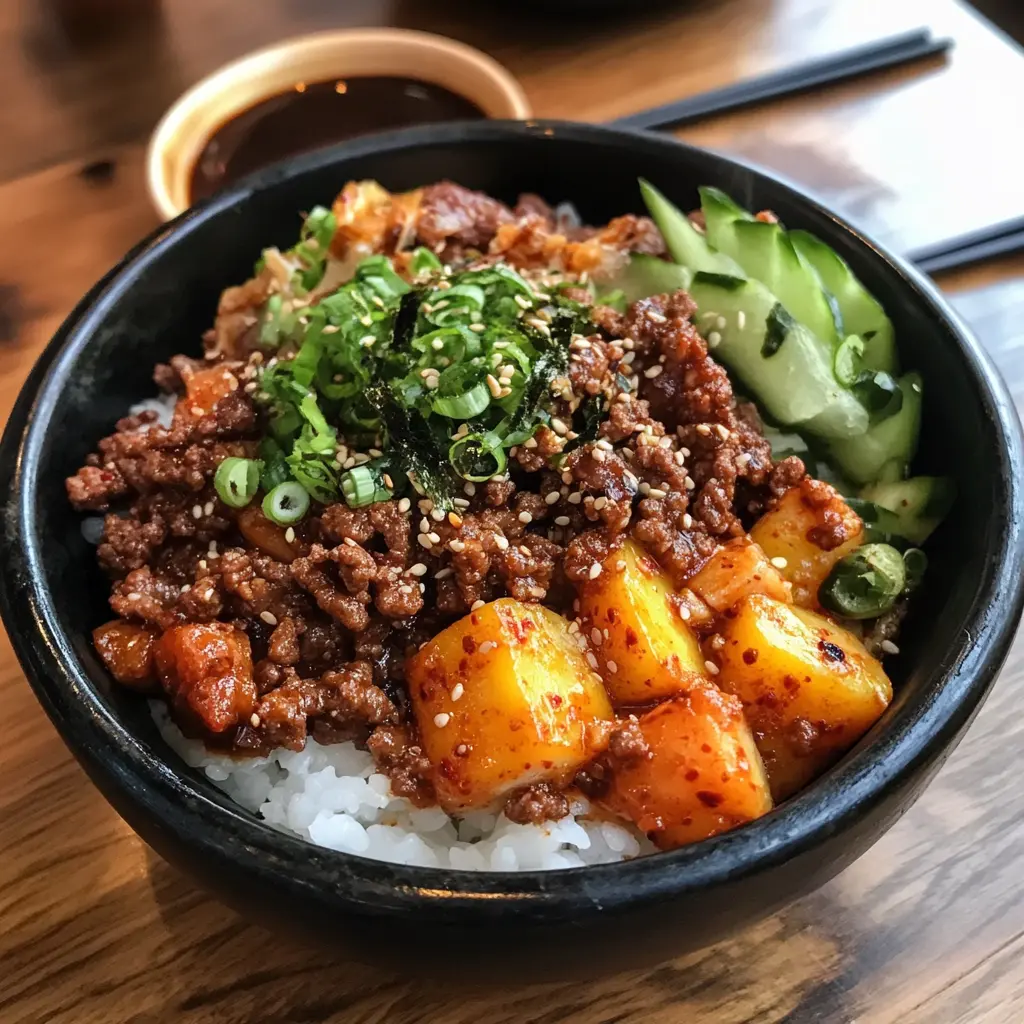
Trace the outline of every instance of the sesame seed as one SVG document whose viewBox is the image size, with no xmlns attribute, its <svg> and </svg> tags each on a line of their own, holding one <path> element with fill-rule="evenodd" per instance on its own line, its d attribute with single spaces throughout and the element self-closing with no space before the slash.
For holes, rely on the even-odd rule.
<svg viewBox="0 0 1024 1024">
<path fill-rule="evenodd" d="M 517 304 L 524 310 L 532 308 L 532 304 L 531 301 L 521 294 L 516 294 L 514 298 Z"/>
<path fill-rule="evenodd" d="M 215 508 L 215 504 L 212 500 L 207 502 L 204 506 L 204 513 L 209 516 L 213 514 Z"/>
<path fill-rule="evenodd" d="M 563 436 L 568 432 L 568 426 L 563 420 L 555 416 L 551 421 L 551 426 L 556 434 Z"/>
<path fill-rule="evenodd" d="M 444 579 L 450 576 L 454 573 L 454 569 L 450 567 L 445 567 L 434 574 L 434 579 L 439 580 Z"/>
<path fill-rule="evenodd" d="M 742 330 L 745 328 L 746 322 L 746 316 L 745 312 L 741 310 L 737 314 L 737 324 L 739 329 Z"/>
<path fill-rule="evenodd" d="M 579 504 L 582 500 L 583 495 L 579 492 L 574 492 L 569 494 L 567 499 L 569 503 L 574 505 Z"/>
<path fill-rule="evenodd" d="M 538 447 L 538 443 L 536 438 L 531 436 L 524 443 L 524 447 L 528 449 L 534 449 Z"/>
<path fill-rule="evenodd" d="M 602 567 L 600 563 L 594 562 L 591 566 L 588 575 L 589 575 L 589 579 L 594 580 L 602 573 Z"/>
<path fill-rule="evenodd" d="M 557 516 L 554 521 L 556 525 L 561 526 L 566 526 L 570 525 L 571 521 L 570 517 L 566 516 Z"/>
<path fill-rule="evenodd" d="M 450 720 L 451 716 L 447 712 L 442 712 L 435 715 L 433 719 L 434 725 L 438 728 L 442 728 L 446 727 Z"/>
<path fill-rule="evenodd" d="M 409 568 L 409 573 L 415 576 L 424 576 L 428 570 L 426 564 L 419 562 Z"/>
<path fill-rule="evenodd" d="M 250 723 L 253 728 L 258 728 L 261 721 L 260 716 L 256 713 L 254 711 L 250 717 Z"/>
<path fill-rule="evenodd" d="M 617 672 L 617 663 L 610 660 L 606 662 L 606 668 L 609 673 L 614 674 Z"/>
<path fill-rule="evenodd" d="M 428 535 L 424 534 L 419 534 L 417 537 L 418 542 L 425 548 L 429 549 L 432 545 Z"/>
<path fill-rule="evenodd" d="M 648 497 L 656 499 L 664 499 L 667 495 L 666 491 L 660 488 L 651 488 L 648 492 Z"/>
<path fill-rule="evenodd" d="M 433 544 L 438 544 L 442 541 L 440 535 L 435 532 L 432 532 L 427 535 L 428 540 Z"/>
<path fill-rule="evenodd" d="M 493 398 L 499 398 L 501 393 L 502 387 L 497 380 L 492 374 L 488 374 L 486 379 L 487 386 Z"/>
<path fill-rule="evenodd" d="M 364 335 L 359 341 L 360 346 L 367 348 L 371 347 L 375 343 L 376 339 L 374 335 Z"/>
<path fill-rule="evenodd" d="M 192 510 L 192 514 L 195 519 L 199 519 L 202 518 L 203 512 L 203 507 L 197 503 Z"/>
<path fill-rule="evenodd" d="M 457 538 L 451 540 L 449 543 L 449 547 L 453 552 L 460 553 L 465 549 L 465 543 Z"/>
<path fill-rule="evenodd" d="M 503 551 L 508 549 L 509 545 L 508 539 L 501 534 L 493 534 L 494 541 L 498 548 Z"/>
<path fill-rule="evenodd" d="M 573 481 L 573 477 L 571 471 L 564 471 L 561 475 L 562 482 L 567 485 L 571 484 Z"/>
<path fill-rule="evenodd" d="M 261 620 L 267 624 L 272 626 L 276 626 L 278 621 L 276 617 L 269 611 L 262 611 L 260 615 Z"/>
<path fill-rule="evenodd" d="M 707 337 L 707 343 L 710 348 L 715 348 L 722 342 L 722 335 L 717 331 L 711 331 Z"/>
<path fill-rule="evenodd" d="M 467 482 L 463 487 L 464 493 L 471 497 L 475 495 L 476 491 L 475 484 L 471 482 Z"/>
<path fill-rule="evenodd" d="M 688 513 L 684 513 L 682 521 L 684 529 L 688 530 L 692 527 L 693 523 L 692 516 Z"/>
<path fill-rule="evenodd" d="M 436 522 L 442 522 L 445 518 L 445 510 L 436 507 L 431 509 L 429 515 Z"/>
<path fill-rule="evenodd" d="M 730 433 L 727 427 L 722 424 L 716 424 L 715 429 L 720 438 L 724 441 L 729 439 Z"/>
<path fill-rule="evenodd" d="M 605 439 L 601 439 L 596 442 L 596 447 L 606 452 L 613 451 L 613 445 Z"/>
<path fill-rule="evenodd" d="M 529 588 L 529 593 L 536 598 L 541 599 L 545 597 L 547 592 L 546 592 L 545 588 L 535 585 Z"/>
<path fill-rule="evenodd" d="M 684 482 L 686 490 L 694 490 L 696 486 L 694 481 L 691 477 L 687 477 Z"/>
<path fill-rule="evenodd" d="M 896 655 L 900 653 L 899 647 L 890 640 L 886 639 L 881 642 L 880 647 L 883 652 L 892 655 Z"/>
<path fill-rule="evenodd" d="M 678 609 L 678 614 L 684 621 L 688 621 L 690 619 L 691 615 L 690 609 L 684 605 L 680 605 Z"/>
<path fill-rule="evenodd" d="M 372 326 L 373 322 L 372 315 L 367 314 L 359 319 L 360 324 L 366 327 Z"/>
<path fill-rule="evenodd" d="M 468 752 L 469 749 L 466 743 L 459 743 L 455 749 L 456 755 L 461 756 L 465 756 Z"/>
<path fill-rule="evenodd" d="M 481 333 L 486 331 L 486 325 L 482 323 L 474 323 L 469 325 L 469 329 L 477 333 Z"/>
<path fill-rule="evenodd" d="M 771 564 L 778 569 L 784 569 L 787 567 L 788 563 L 786 558 L 781 556 L 777 556 L 770 559 Z"/>
<path fill-rule="evenodd" d="M 431 343 L 432 350 L 439 351 L 444 348 L 444 343 L 443 339 L 439 338 L 435 338 Z"/>
<path fill-rule="evenodd" d="M 644 371 L 644 376 L 649 379 L 657 378 L 663 371 L 664 367 L 660 364 L 656 364 L 649 367 Z"/>
<path fill-rule="evenodd" d="M 485 602 L 479 599 L 471 605 L 471 611 L 474 611 L 484 606 Z"/>
<path fill-rule="evenodd" d="M 595 447 L 591 453 L 593 459 L 598 463 L 606 461 L 606 452 L 603 450 Z"/>
<path fill-rule="evenodd" d="M 288 527 L 285 533 L 285 541 L 290 544 L 294 543 L 296 538 L 295 532 L 293 527 Z"/>
<path fill-rule="evenodd" d="M 599 646 L 603 643 L 604 639 L 602 632 L 598 627 L 592 627 L 590 635 L 592 641 L 595 645 Z"/>
<path fill-rule="evenodd" d="M 450 694 L 452 701 L 457 701 L 464 695 L 464 685 L 459 681 L 452 689 Z"/>
<path fill-rule="evenodd" d="M 702 436 L 706 436 L 710 435 L 711 429 L 710 425 L 706 423 L 701 423 L 696 426 L 696 432 Z"/>
<path fill-rule="evenodd" d="M 727 325 L 727 321 L 725 316 L 718 316 L 715 322 L 715 326 L 720 330 L 724 330 Z"/>
<path fill-rule="evenodd" d="M 464 519 L 457 513 L 453 511 L 448 513 L 448 520 L 451 525 L 457 529 L 463 525 Z"/>
<path fill-rule="evenodd" d="M 736 465 L 737 469 L 742 469 L 746 467 L 751 460 L 751 455 L 748 453 L 743 453 L 736 458 Z"/>
<path fill-rule="evenodd" d="M 431 524 L 429 519 L 425 517 L 420 519 L 419 528 L 419 533 L 425 533 L 429 532 L 431 528 Z"/>
<path fill-rule="evenodd" d="M 667 319 L 664 315 L 656 311 L 650 310 L 647 314 L 648 318 L 656 323 L 666 323 Z"/>
<path fill-rule="evenodd" d="M 497 647 L 497 642 L 487 640 L 479 645 L 479 652 L 482 654 L 486 654 Z"/>
<path fill-rule="evenodd" d="M 719 673 L 719 668 L 713 661 L 707 660 L 704 664 L 705 669 L 710 675 L 714 676 Z"/>
<path fill-rule="evenodd" d="M 558 502 L 561 493 L 558 490 L 548 492 L 545 498 L 546 505 L 552 505 Z"/>
<path fill-rule="evenodd" d="M 591 668 L 597 669 L 599 664 L 597 659 L 593 652 L 587 652 L 586 659 Z"/>
<path fill-rule="evenodd" d="M 607 497 L 602 495 L 596 498 L 593 503 L 593 506 L 595 510 L 599 511 L 605 507 L 608 503 Z"/>
</svg>

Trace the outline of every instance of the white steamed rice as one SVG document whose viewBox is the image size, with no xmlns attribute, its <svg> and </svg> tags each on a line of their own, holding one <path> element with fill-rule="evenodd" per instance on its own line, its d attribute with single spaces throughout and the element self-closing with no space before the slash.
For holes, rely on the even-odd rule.
<svg viewBox="0 0 1024 1024">
<path fill-rule="evenodd" d="M 509 871 L 568 868 L 620 861 L 655 851 L 652 845 L 635 831 L 618 823 L 586 818 L 590 804 L 581 796 L 573 801 L 571 814 L 558 821 L 534 825 L 514 824 L 502 814 L 472 812 L 456 822 L 438 807 L 420 809 L 392 793 L 388 777 L 376 771 L 371 755 L 349 742 L 324 746 L 309 738 L 302 752 L 279 749 L 264 758 L 234 758 L 210 753 L 201 742 L 185 737 L 171 719 L 165 704 L 154 700 L 150 708 L 162 736 L 192 768 L 201 768 L 209 779 L 237 803 L 262 817 L 270 826 L 332 850 L 401 864 L 485 871 Z"/>
</svg>

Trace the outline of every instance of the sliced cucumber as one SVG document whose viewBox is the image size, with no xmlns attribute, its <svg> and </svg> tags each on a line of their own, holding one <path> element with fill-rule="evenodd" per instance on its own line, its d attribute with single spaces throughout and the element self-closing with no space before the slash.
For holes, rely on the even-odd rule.
<svg viewBox="0 0 1024 1024">
<path fill-rule="evenodd" d="M 661 232 L 668 250 L 674 261 L 694 271 L 703 271 L 743 277 L 743 271 L 733 259 L 714 250 L 709 244 L 705 236 L 700 234 L 686 215 L 673 204 L 657 189 L 644 179 L 639 179 L 639 185 L 644 201 L 653 219 Z"/>
<path fill-rule="evenodd" d="M 799 254 L 780 224 L 759 221 L 719 190 L 705 187 L 700 190 L 709 244 L 736 260 L 746 275 L 762 282 L 797 319 L 833 347 L 841 342 L 842 326 L 837 303 L 826 292 L 814 267 Z"/>
<path fill-rule="evenodd" d="M 895 543 L 898 548 L 901 542 L 905 545 L 906 541 L 901 532 L 904 527 L 902 520 L 897 514 L 867 499 L 851 497 L 846 497 L 846 503 L 862 520 L 864 524 L 866 542 Z"/>
<path fill-rule="evenodd" d="M 862 490 L 861 497 L 895 514 L 899 520 L 899 528 L 894 532 L 916 545 L 923 544 L 949 511 L 955 499 L 956 491 L 953 481 L 947 478 L 935 477 L 916 477 L 910 479 L 888 483 L 875 483 Z"/>
<path fill-rule="evenodd" d="M 788 233 L 796 249 L 816 270 L 824 287 L 834 298 L 840 310 L 844 333 L 860 335 L 865 344 L 864 365 L 869 369 L 894 373 L 898 368 L 893 325 L 879 303 L 865 288 L 837 253 L 815 236 L 805 231 L 795 230 Z"/>
<path fill-rule="evenodd" d="M 852 437 L 866 432 L 869 417 L 861 404 L 834 380 L 831 348 L 790 315 L 767 288 L 756 280 L 697 272 L 689 290 L 698 307 L 698 326 L 715 354 L 744 384 L 774 421 L 787 426 L 800 425 L 824 438 Z"/>
<path fill-rule="evenodd" d="M 620 290 L 627 304 L 654 295 L 689 289 L 693 275 L 686 267 L 644 254 L 632 254 L 624 267 L 607 285 L 608 290 Z"/>
<path fill-rule="evenodd" d="M 922 381 L 918 374 L 910 373 L 899 379 L 898 384 L 903 396 L 902 405 L 898 412 L 869 427 L 866 433 L 859 437 L 831 442 L 829 448 L 831 456 L 845 475 L 857 484 L 867 484 L 881 479 L 883 475 L 900 479 L 905 476 L 916 451 L 920 429 L 922 401 Z"/>
<path fill-rule="evenodd" d="M 742 262 L 736 254 L 735 229 L 738 222 L 748 222 L 753 220 L 753 216 L 737 204 L 725 193 L 718 189 L 706 186 L 699 188 L 701 207 L 705 222 L 707 240 L 715 248 L 730 255 L 740 263 Z"/>
</svg>

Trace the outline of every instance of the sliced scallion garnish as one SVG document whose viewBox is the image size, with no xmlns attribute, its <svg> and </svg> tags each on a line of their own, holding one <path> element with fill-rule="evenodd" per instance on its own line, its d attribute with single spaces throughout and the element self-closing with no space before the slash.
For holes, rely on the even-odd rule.
<svg viewBox="0 0 1024 1024">
<path fill-rule="evenodd" d="M 907 570 L 902 554 L 888 544 L 875 543 L 865 545 L 837 563 L 819 589 L 818 599 L 825 608 L 847 618 L 856 619 L 874 618 L 889 610 L 905 589 Z"/>
<path fill-rule="evenodd" d="M 241 508 L 248 505 L 258 490 L 260 481 L 260 464 L 257 460 L 235 457 L 225 458 L 219 465 L 214 476 L 214 486 L 221 500 L 227 505 L 233 508 Z"/>
<path fill-rule="evenodd" d="M 273 489 L 263 500 L 262 509 L 267 518 L 279 525 L 285 526 L 293 524 L 301 520 L 308 510 L 310 503 L 310 496 L 300 484 L 294 481 L 286 481 Z"/>
<path fill-rule="evenodd" d="M 449 450 L 449 460 L 456 473 L 464 479 L 475 482 L 482 482 L 504 472 L 507 464 L 507 457 L 502 446 L 502 439 L 497 433 L 487 432 L 465 435 L 454 441 Z"/>
<path fill-rule="evenodd" d="M 388 500 L 393 496 L 391 490 L 384 485 L 378 472 L 368 465 L 357 466 L 343 474 L 341 478 L 341 490 L 346 503 L 353 508 L 365 506 Z"/>
<path fill-rule="evenodd" d="M 448 418 L 465 421 L 477 416 L 485 410 L 490 403 L 490 393 L 485 383 L 478 383 L 462 394 L 453 396 L 435 396 L 432 401 L 432 408 L 435 413 Z"/>
</svg>

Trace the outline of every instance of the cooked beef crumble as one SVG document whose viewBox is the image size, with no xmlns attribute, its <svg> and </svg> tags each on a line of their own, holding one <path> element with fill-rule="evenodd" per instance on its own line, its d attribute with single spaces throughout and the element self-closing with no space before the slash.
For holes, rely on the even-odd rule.
<svg viewBox="0 0 1024 1024">
<path fill-rule="evenodd" d="M 183 729 L 223 748 L 254 755 L 281 746 L 300 750 L 308 734 L 323 742 L 353 740 L 365 744 L 399 793 L 422 805 L 432 800 L 431 771 L 410 719 L 402 687 L 402 662 L 424 641 L 479 602 L 507 595 L 572 614 L 573 587 L 631 535 L 654 553 L 678 586 L 693 576 L 723 540 L 738 535 L 805 473 L 798 458 L 774 463 L 753 409 L 737 402 L 728 379 L 694 326 L 695 304 L 681 291 L 635 302 L 624 315 L 604 306 L 592 309 L 593 335 L 574 338 L 550 424 L 512 450 L 507 473 L 486 483 L 466 485 L 458 514 L 443 514 L 427 500 L 394 500 L 364 508 L 316 504 L 295 528 L 277 527 L 255 507 L 237 511 L 219 500 L 211 477 L 227 456 L 255 457 L 265 424 L 253 396 L 257 369 L 266 356 L 258 347 L 258 312 L 277 286 L 272 259 L 254 280 L 224 292 L 201 360 L 179 355 L 153 373 L 159 388 L 180 395 L 170 427 L 157 426 L 151 414 L 126 417 L 66 485 L 75 508 L 107 512 L 98 557 L 112 584 L 110 605 L 120 620 L 97 633 L 97 649 L 115 678 L 136 689 L 165 692 Z M 404 221 L 382 224 L 370 248 L 391 253 L 420 242 L 449 260 L 472 252 L 532 272 L 558 259 L 568 282 L 622 259 L 631 251 L 661 255 L 665 244 L 647 217 L 623 216 L 596 230 L 569 223 L 536 197 L 523 196 L 515 209 L 446 181 L 422 190 L 413 234 Z M 510 796 L 505 811 L 513 821 L 534 821 L 567 813 L 566 795 L 546 784 Z M 597 438 L 573 448 L 572 419 L 583 401 L 597 397 L 608 404 Z M 645 757 L 644 739 L 629 719 L 612 735 L 608 759 Z M 819 530 L 824 548 L 843 542 L 824 510 Z M 216 673 L 196 661 L 196 648 L 219 651 Z M 578 784 L 599 788 L 603 767 L 598 763 Z"/>
</svg>

